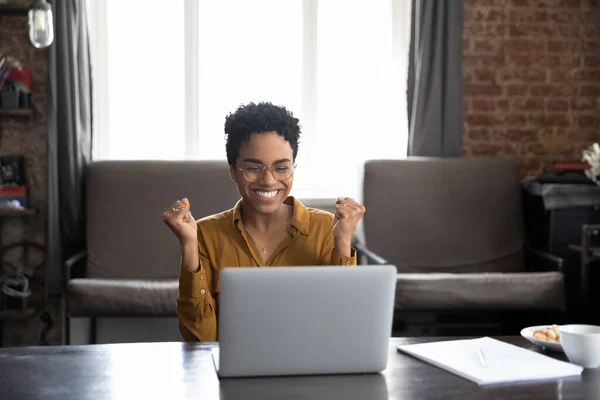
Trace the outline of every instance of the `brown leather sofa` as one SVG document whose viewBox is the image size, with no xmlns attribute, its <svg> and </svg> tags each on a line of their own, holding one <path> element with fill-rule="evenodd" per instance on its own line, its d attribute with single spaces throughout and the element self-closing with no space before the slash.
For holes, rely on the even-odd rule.
<svg viewBox="0 0 600 400">
<path fill-rule="evenodd" d="M 528 249 L 525 244 L 518 167 L 511 159 L 478 157 L 452 158 L 430 158 L 410 157 L 405 160 L 373 160 L 366 163 L 364 169 L 364 201 L 367 211 L 364 217 L 364 239 L 356 245 L 362 264 L 394 264 L 398 270 L 395 310 L 395 334 L 518 334 L 518 329 L 536 324 L 559 323 L 564 316 L 565 300 L 561 258 Z"/>
<path fill-rule="evenodd" d="M 167 316 L 176 317 L 175 311 L 178 283 L 180 252 L 178 241 L 161 219 L 162 212 L 175 200 L 188 196 L 194 217 L 198 218 L 231 208 L 240 197 L 236 187 L 229 178 L 227 163 L 218 161 L 99 161 L 91 164 L 87 170 L 86 181 L 87 248 L 85 253 L 78 254 L 66 262 L 65 331 L 68 344 L 70 329 L 69 322 L 71 318 L 86 318 L 92 322 L 89 342 L 96 343 L 97 319 L 113 317 L 130 318 Z"/>
</svg>

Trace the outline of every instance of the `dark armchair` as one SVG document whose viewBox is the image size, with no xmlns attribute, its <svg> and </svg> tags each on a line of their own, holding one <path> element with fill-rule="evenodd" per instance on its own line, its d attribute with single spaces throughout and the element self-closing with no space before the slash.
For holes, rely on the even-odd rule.
<svg viewBox="0 0 600 400">
<path fill-rule="evenodd" d="M 97 161 L 89 166 L 86 178 L 86 202 L 87 250 L 65 261 L 66 290 L 65 319 L 66 343 L 70 341 L 70 322 L 73 317 L 91 321 L 90 342 L 103 342 L 97 321 L 119 318 L 132 341 L 145 341 L 151 332 L 130 320 L 150 317 L 160 317 L 173 319 L 172 330 L 178 336 L 175 311 L 178 286 L 180 251 L 177 239 L 161 219 L 162 212 L 174 201 L 186 197 L 190 198 L 193 217 L 198 218 L 231 208 L 239 198 L 237 187 L 229 179 L 227 162 L 207 161 Z"/>
<path fill-rule="evenodd" d="M 437 334 L 518 334 L 518 329 L 529 325 L 561 322 L 565 306 L 562 259 L 539 251 L 528 250 L 524 238 L 518 170 L 513 160 L 498 158 L 425 158 L 414 157 L 404 160 L 374 160 L 366 163 L 364 173 L 364 201 L 367 211 L 364 217 L 364 241 L 355 243 L 361 264 L 393 264 L 398 270 L 395 315 L 397 332 Z"/>
</svg>

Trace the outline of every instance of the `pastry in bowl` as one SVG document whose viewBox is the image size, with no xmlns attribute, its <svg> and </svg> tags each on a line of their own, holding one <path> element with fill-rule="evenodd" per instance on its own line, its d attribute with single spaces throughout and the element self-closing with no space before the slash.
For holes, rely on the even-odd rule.
<svg viewBox="0 0 600 400">
<path fill-rule="evenodd" d="M 546 328 L 542 330 L 537 330 L 533 333 L 533 337 L 538 340 L 546 341 L 551 342 L 560 343 L 560 333 L 558 325 L 554 324 L 550 327 Z"/>
</svg>

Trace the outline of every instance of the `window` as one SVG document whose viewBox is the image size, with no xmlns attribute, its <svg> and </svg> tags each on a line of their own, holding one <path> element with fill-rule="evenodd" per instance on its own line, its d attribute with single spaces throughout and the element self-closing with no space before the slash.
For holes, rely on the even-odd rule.
<svg viewBox="0 0 600 400">
<path fill-rule="evenodd" d="M 95 93 L 95 159 L 225 159 L 223 126 L 226 114 L 248 101 L 269 101 L 287 106 L 300 120 L 303 127 L 293 194 L 300 197 L 359 196 L 360 169 L 364 160 L 374 158 L 404 158 L 407 146 L 406 81 L 410 19 L 410 1 L 401 0 L 172 0 L 164 8 L 164 1 L 113 0 L 99 1 L 88 0 Z"/>
</svg>

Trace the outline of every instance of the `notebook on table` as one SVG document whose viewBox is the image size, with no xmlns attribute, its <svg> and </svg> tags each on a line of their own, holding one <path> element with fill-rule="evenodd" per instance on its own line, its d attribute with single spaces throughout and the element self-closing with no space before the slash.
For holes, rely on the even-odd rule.
<svg viewBox="0 0 600 400">
<path fill-rule="evenodd" d="M 573 364 L 551 358 L 542 354 L 488 337 L 474 339 L 458 340 L 402 345 L 398 345 L 398 350 L 411 355 L 421 360 L 481 385 L 526 381 L 554 379 L 581 375 L 583 368 Z"/>
</svg>

